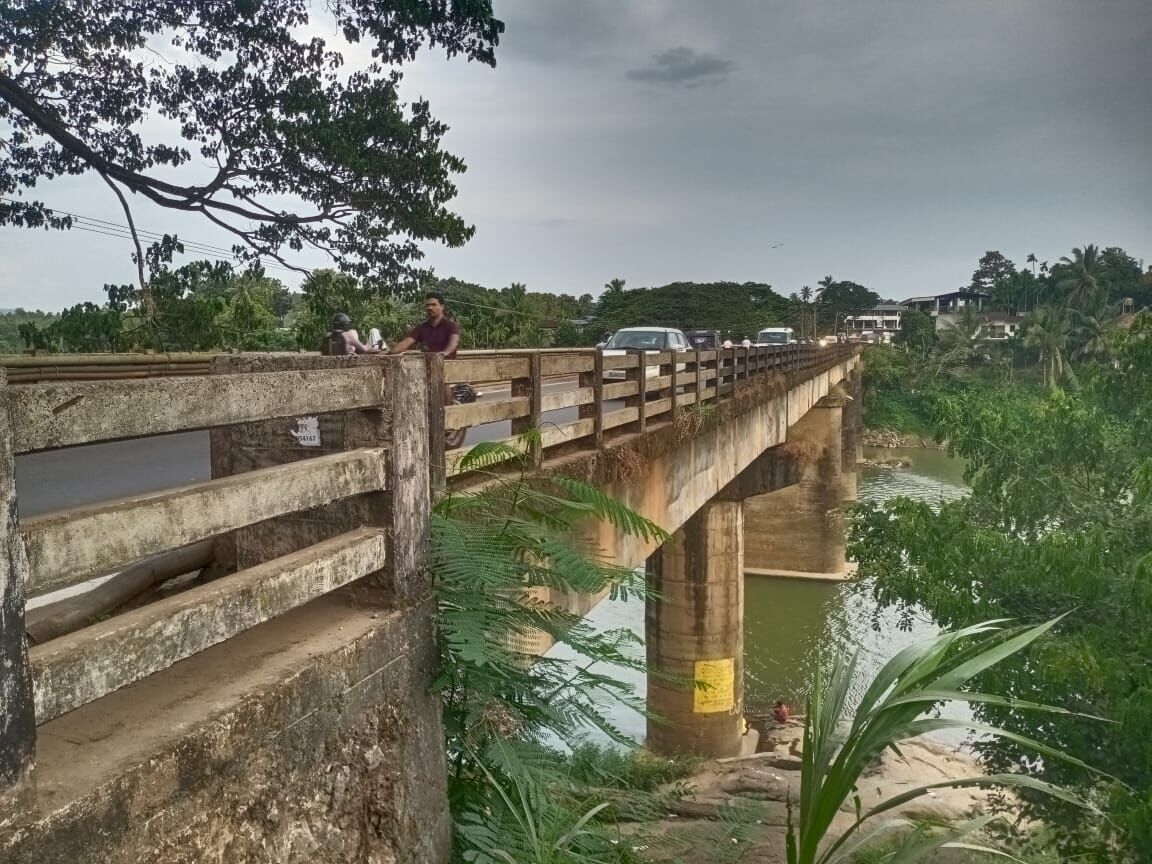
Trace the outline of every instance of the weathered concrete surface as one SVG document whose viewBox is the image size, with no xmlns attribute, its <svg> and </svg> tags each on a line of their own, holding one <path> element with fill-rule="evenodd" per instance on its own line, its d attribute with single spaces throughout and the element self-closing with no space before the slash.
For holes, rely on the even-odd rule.
<svg viewBox="0 0 1152 864">
<path fill-rule="evenodd" d="M 382 491 L 367 491 L 343 485 L 341 494 L 349 497 L 242 528 L 218 541 L 217 554 L 221 562 L 244 569 L 339 535 L 353 526 L 374 525 L 390 528 L 388 564 L 379 581 L 392 593 L 389 600 L 403 603 L 426 596 L 430 583 L 422 563 L 432 485 L 442 482 L 443 465 L 432 465 L 431 452 L 442 453 L 443 447 L 429 439 L 443 436 L 438 386 L 429 386 L 430 366 L 438 359 L 420 356 L 298 357 L 244 355 L 216 358 L 214 373 L 263 373 L 291 368 L 323 369 L 338 368 L 353 359 L 358 365 L 384 369 L 377 409 L 318 415 L 315 446 L 304 446 L 296 434 L 298 418 L 283 418 L 213 430 L 211 440 L 213 477 L 219 477 L 317 458 L 355 448 L 384 448 Z M 429 435 L 431 407 L 436 407 L 437 431 Z"/>
<path fill-rule="evenodd" d="M 743 549 L 744 529 L 741 502 L 723 501 L 706 505 L 648 560 L 648 580 L 654 595 L 647 600 L 645 626 L 648 668 L 647 708 L 652 715 L 647 722 L 647 747 L 660 755 L 693 755 L 711 758 L 733 756 L 740 752 L 743 717 L 743 629 L 744 595 Z M 708 684 L 710 689 L 697 689 L 695 683 Z"/>
<path fill-rule="evenodd" d="M 258 419 L 345 410 L 375 405 L 380 389 L 380 368 L 365 366 L 361 368 L 331 368 L 201 377 L 171 377 L 141 380 L 23 385 L 13 390 L 10 401 L 15 433 L 14 444 L 17 453 L 123 438 L 136 437 L 246 422 Z"/>
<path fill-rule="evenodd" d="M 149 555 L 206 539 L 239 526 L 255 524 L 285 513 L 321 505 L 339 498 L 382 488 L 385 482 L 384 455 L 380 449 L 367 449 L 317 458 L 305 464 L 291 464 L 171 490 L 34 517 L 21 524 L 30 566 L 29 592 L 36 593 L 67 585 L 86 577 L 106 572 Z"/>
<path fill-rule="evenodd" d="M 687 429 L 673 422 L 651 423 L 645 436 L 625 436 L 609 442 L 605 450 L 593 455 L 577 454 L 548 463 L 544 468 L 595 482 L 614 498 L 673 533 L 689 519 L 767 450 L 787 441 L 787 431 L 856 366 L 857 357 L 829 362 L 823 369 L 739 381 L 735 398 L 717 404 L 701 421 L 699 429 Z M 594 525 L 588 542 L 616 563 L 628 567 L 640 567 L 658 546 L 657 541 L 622 535 L 608 524 Z"/>
<path fill-rule="evenodd" d="M 35 736 L 31 678 L 27 658 L 24 631 L 24 598 L 27 563 L 19 533 L 14 473 L 14 458 L 5 371 L 0 370 L 0 827 L 5 823 L 5 817 L 33 761 Z"/>
<path fill-rule="evenodd" d="M 789 429 L 787 445 L 782 449 L 790 451 L 805 464 L 800 481 L 796 484 L 768 494 L 749 498 L 745 503 L 745 564 L 748 573 L 771 573 L 777 571 L 841 575 L 845 569 L 845 535 L 840 509 L 843 502 L 841 443 L 841 399 L 830 397 L 814 406 Z"/>
<path fill-rule="evenodd" d="M 165 668 L 196 653 L 382 568 L 385 559 L 386 543 L 383 529 L 360 528 L 303 550 L 117 616 L 31 650 L 37 721 L 42 723 Z"/>
<path fill-rule="evenodd" d="M 0 830 L 0 859 L 7 864 L 163 862 L 167 864 L 344 864 L 351 861 L 385 864 L 442 864 L 447 861 L 450 827 L 445 787 L 444 745 L 438 701 L 428 690 L 435 663 L 431 601 L 397 612 L 373 612 L 381 598 L 354 588 L 327 596 L 41 727 L 36 796 L 15 827 Z"/>
<path fill-rule="evenodd" d="M 857 469 L 860 453 L 860 431 L 862 424 L 862 409 L 863 391 L 861 370 L 857 367 L 843 383 L 847 398 L 844 402 L 842 412 L 841 461 L 843 499 L 850 502 L 857 500 L 858 475 Z"/>
</svg>

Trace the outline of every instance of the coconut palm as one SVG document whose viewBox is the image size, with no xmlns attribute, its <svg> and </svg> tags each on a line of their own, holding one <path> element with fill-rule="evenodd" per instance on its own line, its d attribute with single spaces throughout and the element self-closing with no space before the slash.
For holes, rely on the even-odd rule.
<svg viewBox="0 0 1152 864">
<path fill-rule="evenodd" d="M 963 689 L 975 676 L 1028 647 L 1058 623 L 1056 619 L 1038 626 L 1004 629 L 1004 621 L 991 621 L 937 636 L 904 649 L 889 661 L 870 684 L 853 713 L 848 709 L 856 671 L 856 658 L 839 656 L 827 678 L 819 674 L 806 708 L 799 801 L 790 807 L 786 843 L 788 864 L 842 864 L 853 861 L 880 838 L 897 838 L 899 846 L 880 860 L 910 864 L 924 860 L 942 848 L 960 848 L 1005 854 L 968 840 L 1000 817 L 986 816 L 955 825 L 929 826 L 894 817 L 895 808 L 945 787 L 997 787 L 1033 790 L 1079 806 L 1090 806 L 1069 791 L 1020 772 L 947 780 L 902 790 L 868 807 L 860 790 L 862 776 L 888 748 L 899 752 L 901 742 L 944 729 L 968 729 L 985 736 L 1008 738 L 1050 759 L 1057 759 L 1090 770 L 1089 766 L 1045 744 L 1002 729 L 929 714 L 941 702 L 1006 705 L 1023 710 L 1070 714 L 1064 709 Z M 845 810 L 856 813 L 855 821 L 837 837 L 831 829 L 835 818 Z M 851 712 L 851 723 L 843 722 Z"/>
<path fill-rule="evenodd" d="M 1066 270 L 1066 274 L 1058 284 L 1058 288 L 1068 304 L 1083 312 L 1094 313 L 1099 307 L 1103 298 L 1102 286 L 1100 282 L 1101 273 L 1097 246 L 1088 243 L 1082 249 L 1077 247 L 1072 250 L 1072 257 L 1062 256 L 1060 261 Z"/>
<path fill-rule="evenodd" d="M 1063 380 L 1072 376 L 1072 372 L 1065 359 L 1071 333 L 1071 316 L 1065 307 L 1045 306 L 1036 311 L 1027 329 L 1025 336 L 1025 346 L 1038 349 L 1046 383 L 1055 390 Z"/>
<path fill-rule="evenodd" d="M 1079 346 L 1072 352 L 1072 357 L 1077 360 L 1094 360 L 1102 362 L 1106 362 L 1112 359 L 1112 345 L 1107 325 L 1100 317 L 1081 313 L 1075 313 L 1076 320 L 1073 335 Z"/>
<path fill-rule="evenodd" d="M 801 299 L 806 309 L 810 306 L 814 292 L 810 286 L 804 285 L 799 293 Z M 816 333 L 816 327 L 814 310 L 810 316 L 811 325 L 811 334 L 814 339 Z M 803 336 L 803 327 L 801 330 L 801 336 Z"/>
<path fill-rule="evenodd" d="M 971 361 L 975 355 L 980 335 L 985 323 L 985 317 L 973 304 L 965 305 L 950 327 L 940 330 L 938 339 L 940 348 L 937 375 L 944 367 L 962 365 Z"/>
<path fill-rule="evenodd" d="M 836 282 L 831 275 L 827 275 L 817 283 L 819 287 L 816 289 L 814 297 L 816 304 L 824 305 L 825 297 L 828 291 Z M 837 310 L 833 308 L 831 311 L 832 331 L 835 332 L 837 323 Z M 816 311 L 813 309 L 813 329 L 816 330 Z"/>
<path fill-rule="evenodd" d="M 618 278 L 614 278 L 604 285 L 605 292 L 610 295 L 614 295 L 622 293 L 625 288 L 625 280 Z"/>
</svg>

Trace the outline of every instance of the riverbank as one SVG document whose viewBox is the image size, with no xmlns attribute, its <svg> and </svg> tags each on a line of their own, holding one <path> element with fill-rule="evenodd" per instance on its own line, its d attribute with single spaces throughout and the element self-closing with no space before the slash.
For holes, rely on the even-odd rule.
<svg viewBox="0 0 1152 864">
<path fill-rule="evenodd" d="M 765 731 L 759 754 L 703 763 L 693 775 L 670 786 L 668 793 L 690 790 L 667 808 L 662 819 L 639 826 L 645 834 L 655 833 L 665 840 L 644 851 L 646 860 L 653 862 L 681 861 L 685 864 L 716 864 L 717 852 L 713 840 L 700 840 L 718 820 L 738 818 L 739 825 L 733 827 L 731 841 L 744 852 L 737 860 L 767 864 L 785 864 L 788 800 L 795 802 L 799 795 L 803 726 L 796 718 L 783 725 L 771 724 Z M 866 810 L 882 801 L 923 784 L 980 776 L 982 772 L 974 760 L 957 747 L 921 739 L 901 744 L 902 759 L 887 751 L 864 777 L 859 789 L 861 806 Z M 902 818 L 914 821 L 958 822 L 989 811 L 990 794 L 982 789 L 939 789 L 896 809 L 877 820 Z M 847 802 L 834 822 L 833 832 L 845 831 L 856 820 L 852 801 Z"/>
<path fill-rule="evenodd" d="M 860 435 L 860 445 L 865 448 L 892 449 L 918 449 L 916 448 L 943 450 L 947 448 L 947 442 L 936 442 L 932 436 L 909 432 L 901 432 L 891 428 L 865 428 Z"/>
</svg>

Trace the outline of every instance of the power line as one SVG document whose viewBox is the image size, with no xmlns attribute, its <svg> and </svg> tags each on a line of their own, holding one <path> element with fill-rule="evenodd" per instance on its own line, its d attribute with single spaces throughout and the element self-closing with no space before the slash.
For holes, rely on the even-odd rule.
<svg viewBox="0 0 1152 864">
<path fill-rule="evenodd" d="M 80 223 L 73 222 L 72 228 L 121 239 L 132 239 L 131 228 L 125 224 L 86 216 L 56 208 L 46 207 L 47 212 L 70 217 Z M 237 261 L 244 260 L 232 250 L 197 241 L 180 239 L 177 234 L 177 241 L 189 252 L 200 254 L 217 256 Z M 165 234 L 144 229 L 136 229 L 136 234 L 142 239 L 153 242 L 162 240 Z M 277 262 L 261 262 L 262 266 L 292 272 L 299 272 Z M 12 203 L 27 203 L 10 197 L 0 196 L 0 201 Z"/>
<path fill-rule="evenodd" d="M 81 221 L 72 223 L 72 229 L 119 239 L 132 239 L 132 229 L 126 224 L 90 217 L 56 208 L 46 207 L 49 212 L 66 216 Z M 570 323 L 580 320 L 538 313 L 533 313 L 459 300 L 450 300 L 450 305 L 482 309 L 544 321 L 554 321 Z M 235 252 L 200 242 L 180 240 L 177 235 L 177 239 L 186 250 L 194 253 L 215 255 L 238 261 L 243 261 Z M 143 229 L 136 229 L 136 234 L 142 239 L 155 241 L 169 235 Z M 262 266 L 290 272 L 299 272 L 276 262 L 265 263 L 261 261 Z M 12 203 L 27 203 L 16 199 L 0 195 L 0 201 Z"/>
</svg>

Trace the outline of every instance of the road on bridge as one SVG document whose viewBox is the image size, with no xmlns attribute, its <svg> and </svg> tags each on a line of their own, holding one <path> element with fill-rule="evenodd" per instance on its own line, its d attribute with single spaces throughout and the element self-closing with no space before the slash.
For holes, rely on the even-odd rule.
<svg viewBox="0 0 1152 864">
<path fill-rule="evenodd" d="M 209 435 L 205 430 L 91 445 L 19 456 L 16 460 L 16 487 L 21 516 L 27 517 L 95 502 L 129 496 L 210 479 Z M 467 445 L 511 436 L 510 420 L 475 427 L 468 432 Z M 543 413 L 543 423 L 564 423 L 578 419 L 578 408 L 569 408 Z M 510 384 L 483 388 L 485 399 L 503 400 L 510 396 Z M 576 388 L 576 378 L 544 384 L 544 393 L 562 392 Z M 605 402 L 605 411 L 623 407 L 623 400 Z"/>
</svg>

